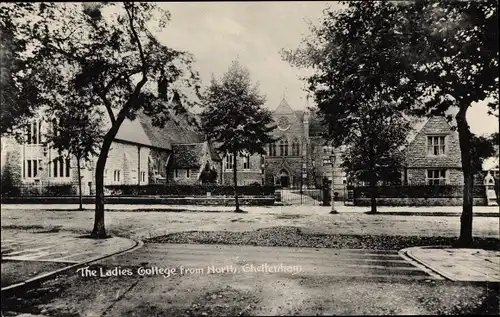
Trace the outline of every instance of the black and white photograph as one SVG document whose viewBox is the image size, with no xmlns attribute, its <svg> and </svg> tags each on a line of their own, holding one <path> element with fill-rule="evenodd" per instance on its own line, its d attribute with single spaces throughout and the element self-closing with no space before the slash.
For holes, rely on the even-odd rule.
<svg viewBox="0 0 500 317">
<path fill-rule="evenodd" d="M 428 0 L 382 1 L 54 2 L 0 2 L 1 317 L 115 317 L 437 315 L 500 315 L 499 102 L 499 40 L 498 1 L 489 0 Z"/>
</svg>

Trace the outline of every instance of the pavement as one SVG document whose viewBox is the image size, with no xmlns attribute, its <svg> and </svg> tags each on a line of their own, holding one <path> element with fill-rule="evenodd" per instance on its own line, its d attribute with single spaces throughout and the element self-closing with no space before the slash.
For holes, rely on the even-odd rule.
<svg viewBox="0 0 500 317">
<path fill-rule="evenodd" d="M 137 246 L 138 242 L 128 238 L 116 237 L 99 240 L 93 239 L 66 231 L 20 230 L 1 229 L 1 247 L 2 275 L 12 275 L 13 271 L 18 271 L 16 275 L 2 280 L 2 291 L 7 287 L 11 288 L 18 283 L 44 278 L 68 268 L 72 268 L 84 263 L 92 262 L 108 256 L 130 250 Z M 21 268 L 23 261 L 30 267 L 30 271 L 21 273 Z M 48 262 L 56 264 L 51 266 Z"/>
<path fill-rule="evenodd" d="M 191 205 L 154 205 L 106 204 L 105 209 L 112 211 L 192 211 L 200 212 L 204 211 L 211 212 L 234 212 L 234 206 Z M 422 215 L 437 216 L 441 215 L 445 216 L 460 215 L 462 206 L 378 206 L 378 212 L 382 215 Z M 242 208 L 250 213 L 255 214 L 269 213 L 271 211 L 292 213 L 299 212 L 303 213 L 306 209 L 308 214 L 321 214 L 332 207 L 304 203 L 303 205 L 298 204 L 283 206 L 242 206 Z M 69 204 L 1 204 L 2 210 L 76 210 L 77 206 Z M 497 206 L 474 206 L 474 215 L 481 216 L 500 217 L 500 212 Z M 341 213 L 366 213 L 370 208 L 366 206 L 352 206 L 346 205 L 342 202 L 336 202 L 335 209 Z M 84 210 L 94 210 L 95 205 L 91 204 L 83 204 Z M 304 198 L 304 202 L 309 201 Z"/>
<path fill-rule="evenodd" d="M 440 275 L 452 281 L 489 282 L 500 282 L 500 251 L 496 251 L 479 249 L 454 248 L 422 247 L 415 247 L 402 250 L 408 256 Z"/>
</svg>

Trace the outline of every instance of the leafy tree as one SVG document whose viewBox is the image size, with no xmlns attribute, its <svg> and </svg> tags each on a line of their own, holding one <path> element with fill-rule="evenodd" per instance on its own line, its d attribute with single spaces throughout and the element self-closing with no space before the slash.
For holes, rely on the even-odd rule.
<svg viewBox="0 0 500 317">
<path fill-rule="evenodd" d="M 475 143 L 467 121 L 467 110 L 476 102 L 492 99 L 488 106 L 493 114 L 498 113 L 498 17 L 497 2 L 491 1 L 450 2 L 446 1 L 423 1 L 414 4 L 414 19 L 409 20 L 410 28 L 417 35 L 415 43 L 421 49 L 415 67 L 415 77 L 420 85 L 424 101 L 415 109 L 417 114 L 428 115 L 436 112 L 441 113 L 453 108 L 459 110 L 455 116 L 459 137 L 464 182 L 463 205 L 460 234 L 457 245 L 468 246 L 472 244 L 473 176 L 477 169 L 474 165 L 474 157 L 477 157 Z"/>
<path fill-rule="evenodd" d="M 51 143 L 51 147 L 55 148 L 61 156 L 64 153 L 69 156 L 73 156 L 76 160 L 77 166 L 78 182 L 79 204 L 79 210 L 83 210 L 82 201 L 82 181 L 81 173 L 82 163 L 89 163 L 92 157 L 98 156 L 103 134 L 103 130 L 100 124 L 100 118 L 103 114 L 95 111 L 87 106 L 77 103 L 72 102 L 67 99 L 64 108 L 56 109 L 50 109 L 48 113 L 50 118 L 59 118 L 52 121 L 52 127 L 46 135 L 47 142 Z M 82 98 L 76 98 L 77 102 Z"/>
<path fill-rule="evenodd" d="M 17 3 L 9 3 L 1 6 L 21 17 L 14 20 L 12 28 L 16 38 L 27 40 L 30 45 L 23 54 L 19 54 L 17 58 L 23 62 L 30 58 L 30 71 L 16 73 L 17 78 L 41 78 L 36 83 L 43 96 L 48 98 L 47 108 L 61 108 L 53 104 L 64 104 L 68 92 L 83 98 L 86 111 L 89 115 L 101 109 L 107 114 L 102 117 L 100 126 L 106 127 L 96 167 L 96 198 L 94 227 L 91 236 L 97 238 L 106 237 L 104 218 L 104 173 L 107 157 L 112 143 L 125 119 L 135 119 L 139 110 L 151 117 L 154 124 L 162 128 L 168 118 L 169 107 L 176 111 L 181 111 L 182 105 L 188 106 L 193 103 L 187 98 L 188 94 L 195 97 L 198 93 L 198 74 L 191 69 L 192 58 L 190 54 L 170 48 L 158 40 L 156 34 L 164 29 L 170 17 L 169 13 L 161 9 L 155 3 L 107 2 L 92 3 L 33 3 L 28 9 Z M 167 102 L 173 92 L 177 92 L 184 102 L 173 105 Z M 182 88 L 194 88 L 189 91 Z"/>
<path fill-rule="evenodd" d="M 343 164 L 350 176 L 358 180 L 369 182 L 371 189 L 371 212 L 376 213 L 376 186 L 379 181 L 390 181 L 398 178 L 398 170 L 403 160 L 401 149 L 406 140 L 406 134 L 410 128 L 409 123 L 402 114 L 402 110 L 408 108 L 417 97 L 415 89 L 408 85 L 410 81 L 405 71 L 409 64 L 410 51 L 393 43 L 398 35 L 393 32 L 394 25 L 398 23 L 400 7 L 378 2 L 351 2 L 345 10 L 334 12 L 326 11 L 325 18 L 320 26 L 312 28 L 313 37 L 305 41 L 304 46 L 294 51 L 283 51 L 283 58 L 298 66 L 312 66 L 316 73 L 308 78 L 309 89 L 313 94 L 321 116 L 328 131 L 325 136 L 336 147 L 343 145 L 347 146 Z"/>
<path fill-rule="evenodd" d="M 257 86 L 251 86 L 250 73 L 237 62 L 233 63 L 219 82 L 213 77 L 203 97 L 204 110 L 201 116 L 204 131 L 209 139 L 218 144 L 217 150 L 223 153 L 233 155 L 234 159 L 233 172 L 234 191 L 236 208 L 235 212 L 242 212 L 239 207 L 237 187 L 237 158 L 244 153 L 253 154 L 257 153 L 261 154 L 265 153 L 264 148 L 266 144 L 276 141 L 270 134 L 275 128 L 270 111 L 262 108 L 265 100 L 259 93 Z"/>
<path fill-rule="evenodd" d="M 453 109 L 459 110 L 455 117 L 457 124 L 465 184 L 459 245 L 468 245 L 472 244 L 472 197 L 473 171 L 471 159 L 471 134 L 465 114 L 473 103 L 492 98 L 493 102 L 488 104 L 493 114 L 498 110 L 498 20 L 496 3 L 492 1 L 456 2 L 426 0 L 411 2 L 350 2 L 345 10 L 337 12 L 325 11 L 325 18 L 321 26 L 312 28 L 312 35 L 298 51 L 283 51 L 284 57 L 297 65 L 314 67 L 317 73 L 310 78 L 311 88 L 315 93 L 317 103 L 324 112 L 330 125 L 337 125 L 335 117 L 328 114 L 335 104 L 356 104 L 361 100 L 368 100 L 380 92 L 383 100 L 392 101 L 393 112 L 401 111 L 420 116 L 442 115 Z M 373 76 L 378 71 L 379 77 Z"/>
<path fill-rule="evenodd" d="M 471 146 L 470 150 L 471 160 L 471 171 L 473 176 L 477 175 L 481 173 L 484 160 L 495 155 L 496 154 L 495 147 L 498 141 L 498 133 L 494 133 L 487 137 L 483 136 L 479 136 L 473 135 L 471 139 Z"/>
<path fill-rule="evenodd" d="M 9 11 L 4 5 L 0 5 L 0 105 L 0 136 L 13 135 L 20 141 L 24 133 L 19 133 L 27 127 L 29 117 L 33 117 L 35 111 L 40 102 L 40 98 L 34 82 L 37 78 L 15 78 L 14 74 L 27 71 L 30 59 L 26 58 L 26 63 L 20 62 L 16 57 L 20 52 L 25 51 L 27 42 L 25 40 L 16 38 L 14 34 L 14 26 L 12 20 L 20 17 L 18 11 Z M 30 6 L 30 4 L 17 4 L 20 6 Z"/>
<path fill-rule="evenodd" d="M 407 135 L 410 129 L 410 122 L 401 116 L 393 115 L 389 117 L 383 115 L 387 112 L 373 110 L 364 112 L 354 125 L 348 127 L 349 131 L 344 134 L 344 143 L 348 146 L 343 155 L 343 161 L 341 165 L 347 172 L 349 178 L 369 183 L 370 188 L 371 208 L 370 213 L 377 213 L 376 201 L 377 193 L 377 186 L 379 182 L 393 184 L 401 180 L 401 170 L 404 159 L 404 153 L 401 149 L 406 145 Z"/>
</svg>

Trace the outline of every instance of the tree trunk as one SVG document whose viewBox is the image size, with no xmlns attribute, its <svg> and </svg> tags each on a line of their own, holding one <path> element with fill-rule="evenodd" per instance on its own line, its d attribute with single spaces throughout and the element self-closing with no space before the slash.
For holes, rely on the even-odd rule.
<svg viewBox="0 0 500 317">
<path fill-rule="evenodd" d="M 372 175 L 372 176 L 370 180 L 370 192 L 371 204 L 371 208 L 370 213 L 377 213 L 377 206 L 376 202 L 377 192 L 377 181 L 375 175 Z"/>
<path fill-rule="evenodd" d="M 106 238 L 107 236 L 105 229 L 104 212 L 104 175 L 105 167 L 109 151 L 112 143 L 118 131 L 120 126 L 123 120 L 122 118 L 121 122 L 116 122 L 104 137 L 101 149 L 96 165 L 95 177 L 96 177 L 95 183 L 96 185 L 95 208 L 95 214 L 94 225 L 91 237 L 96 238 Z"/>
<path fill-rule="evenodd" d="M 234 156 L 233 173 L 234 191 L 235 201 L 235 205 L 236 207 L 235 212 L 241 212 L 240 208 L 239 207 L 239 202 L 237 188 L 237 161 L 236 157 L 237 153 L 235 151 Z"/>
<path fill-rule="evenodd" d="M 369 213 L 375 214 L 377 211 L 376 199 L 377 195 L 377 181 L 378 181 L 376 172 L 375 171 L 375 152 L 374 145 L 376 136 L 372 133 L 370 136 L 370 151 L 369 155 L 370 155 L 369 161 L 370 173 L 370 187 L 371 209 Z M 372 132 L 374 131 L 372 128 Z"/>
<path fill-rule="evenodd" d="M 79 209 L 77 210 L 83 210 L 82 192 L 82 188 L 81 169 L 81 160 L 78 156 L 77 158 L 77 164 L 78 178 L 79 196 Z"/>
<path fill-rule="evenodd" d="M 456 116 L 461 154 L 462 167 L 464 179 L 463 200 L 460 231 L 460 235 L 456 245 L 464 247 L 472 246 L 473 241 L 472 234 L 473 210 L 473 182 L 470 152 L 470 144 L 471 134 L 466 118 L 466 113 L 468 106 L 461 106 L 460 110 Z"/>
<path fill-rule="evenodd" d="M 96 165 L 96 182 L 95 213 L 94 226 L 90 237 L 95 238 L 102 239 L 108 237 L 105 230 L 104 211 L 104 172 L 107 159 L 111 145 L 115 138 L 121 125 L 129 112 L 132 105 L 136 103 L 141 90 L 144 85 L 147 81 L 146 72 L 144 64 L 144 60 L 140 43 L 136 35 L 136 40 L 138 41 L 141 54 L 141 60 L 143 60 L 143 77 L 136 86 L 130 97 L 118 114 L 110 129 L 104 137 L 100 153 Z M 132 25 L 132 30 L 135 35 L 135 31 Z"/>
</svg>

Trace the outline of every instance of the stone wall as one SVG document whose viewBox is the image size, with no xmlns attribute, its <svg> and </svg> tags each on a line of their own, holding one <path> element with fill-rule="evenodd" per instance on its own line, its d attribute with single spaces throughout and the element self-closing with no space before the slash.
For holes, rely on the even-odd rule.
<svg viewBox="0 0 500 317">
<path fill-rule="evenodd" d="M 148 197 L 105 197 L 105 204 L 135 204 L 142 205 L 146 204 L 151 205 L 220 205 L 231 206 L 235 204 L 234 197 L 205 197 L 183 198 L 170 198 Z M 79 197 L 15 197 L 11 198 L 1 197 L 1 204 L 75 204 L 75 205 L 79 203 Z M 274 196 L 266 197 L 245 197 L 241 196 L 239 200 L 240 205 L 260 206 L 264 206 L 274 205 L 275 200 Z M 83 197 L 83 204 L 92 204 L 95 202 L 94 197 L 90 196 Z"/>
<path fill-rule="evenodd" d="M 427 169 L 423 168 L 409 168 L 407 171 L 407 177 L 408 185 L 427 185 Z M 447 183 L 451 185 L 463 185 L 464 180 L 462 170 L 458 168 L 448 168 L 446 171 Z"/>
<path fill-rule="evenodd" d="M 406 159 L 407 168 L 450 168 L 461 169 L 461 160 L 458 133 L 452 130 L 444 117 L 431 117 L 420 131 L 419 131 L 414 139 L 408 147 Z M 427 136 L 445 136 L 445 155 L 441 155 L 437 156 L 433 155 L 428 155 L 427 150 Z"/>
<path fill-rule="evenodd" d="M 143 146 L 121 142 L 113 142 L 113 143 L 109 152 L 105 170 L 105 177 L 104 181 L 105 185 L 124 184 L 148 184 L 149 180 L 148 173 L 149 173 L 148 160 L 150 153 L 150 148 Z M 114 175 L 114 170 L 120 171 L 120 180 L 115 182 Z M 145 180 L 141 179 L 141 172 L 145 172 Z"/>
<path fill-rule="evenodd" d="M 256 154 L 250 156 L 250 165 L 248 169 L 243 169 L 244 163 L 243 157 L 239 157 L 236 161 L 237 161 L 237 171 L 238 185 L 248 185 L 254 183 L 262 184 L 262 174 L 261 169 L 262 159 L 260 155 Z M 226 169 L 226 157 L 222 161 L 222 185 L 229 185 L 233 184 L 233 169 Z M 220 167 L 220 164 L 215 166 Z"/>
<path fill-rule="evenodd" d="M 377 198 L 376 200 L 378 206 L 462 206 L 463 199 L 458 197 L 448 197 L 446 198 Z M 355 206 L 370 206 L 370 198 L 357 198 L 353 201 Z M 486 206 L 486 198 L 474 198 L 474 206 Z"/>
</svg>

